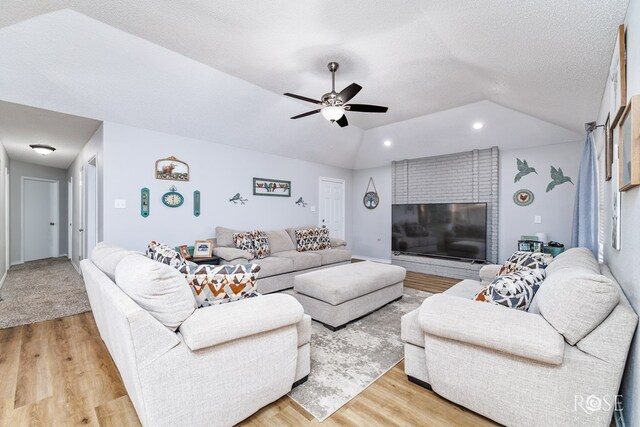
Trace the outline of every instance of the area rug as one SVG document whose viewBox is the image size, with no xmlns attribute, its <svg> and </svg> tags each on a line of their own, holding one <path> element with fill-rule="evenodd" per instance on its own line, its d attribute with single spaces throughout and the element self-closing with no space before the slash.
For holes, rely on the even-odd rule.
<svg viewBox="0 0 640 427">
<path fill-rule="evenodd" d="M 0 289 L 0 329 L 62 317 L 89 311 L 90 307 L 83 280 L 67 258 L 49 258 L 42 260 L 28 262 L 20 265 L 12 266 L 8 272 L 4 285 Z"/>
<path fill-rule="evenodd" d="M 289 396 L 303 407 L 321 422 L 365 389 L 372 383 L 404 358 L 403 345 L 400 338 L 400 318 L 405 314 L 420 306 L 424 299 L 432 294 L 405 287 L 403 298 L 399 301 L 392 303 L 336 332 L 332 332 L 317 322 L 312 322 L 311 353 L 311 371 L 307 381 L 290 392 Z"/>
</svg>

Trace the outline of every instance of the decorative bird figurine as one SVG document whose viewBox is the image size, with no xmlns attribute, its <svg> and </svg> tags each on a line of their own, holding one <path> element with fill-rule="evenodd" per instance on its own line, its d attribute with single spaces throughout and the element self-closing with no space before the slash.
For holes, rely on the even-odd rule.
<svg viewBox="0 0 640 427">
<path fill-rule="evenodd" d="M 517 168 L 519 172 L 516 175 L 514 179 L 514 183 L 517 182 L 523 177 L 533 172 L 534 173 L 538 174 L 535 168 L 529 167 L 527 161 L 525 160 L 523 161 L 519 159 L 517 159 Z"/>
<path fill-rule="evenodd" d="M 572 183 L 573 186 L 574 184 L 569 176 L 565 176 L 561 168 L 556 169 L 555 167 L 551 166 L 550 170 L 550 174 L 552 181 L 548 185 L 546 189 L 546 193 L 552 190 L 558 185 L 568 182 Z"/>
<path fill-rule="evenodd" d="M 307 204 L 303 199 L 303 197 L 301 197 L 294 203 L 297 205 L 302 207 L 306 207 L 307 205 Z"/>
<path fill-rule="evenodd" d="M 242 198 L 243 197 L 239 194 L 241 193 L 236 193 L 233 197 L 228 200 L 236 205 L 239 201 L 241 205 L 244 205 L 248 199 Z"/>
</svg>

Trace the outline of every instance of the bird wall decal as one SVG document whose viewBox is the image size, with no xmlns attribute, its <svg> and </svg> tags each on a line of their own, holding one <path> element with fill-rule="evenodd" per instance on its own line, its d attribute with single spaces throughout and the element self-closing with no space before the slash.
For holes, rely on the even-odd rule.
<svg viewBox="0 0 640 427">
<path fill-rule="evenodd" d="M 527 161 L 525 160 L 520 160 L 518 157 L 517 162 L 517 168 L 519 172 L 516 175 L 514 179 L 514 183 L 515 183 L 521 180 L 521 178 L 531 173 L 534 173 L 538 174 L 534 167 L 529 167 Z"/>
<path fill-rule="evenodd" d="M 297 205 L 302 207 L 306 207 L 307 205 L 307 204 L 303 199 L 303 197 L 301 197 L 294 203 Z"/>
<path fill-rule="evenodd" d="M 565 176 L 561 168 L 556 169 L 555 167 L 551 166 L 550 169 L 550 176 L 552 180 L 548 185 L 546 189 L 546 193 L 552 190 L 557 186 L 567 182 L 570 182 L 573 186 L 574 184 L 569 176 Z"/>
<path fill-rule="evenodd" d="M 239 201 L 241 205 L 244 205 L 248 199 L 244 198 L 239 194 L 241 193 L 236 193 L 233 197 L 228 200 L 236 205 Z"/>
</svg>

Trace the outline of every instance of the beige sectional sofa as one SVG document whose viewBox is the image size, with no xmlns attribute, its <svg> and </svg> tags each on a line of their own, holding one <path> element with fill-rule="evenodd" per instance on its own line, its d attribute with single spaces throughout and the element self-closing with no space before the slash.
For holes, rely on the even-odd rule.
<svg viewBox="0 0 640 427">
<path fill-rule="evenodd" d="M 505 425 L 550 426 L 609 426 L 630 346 L 638 318 L 612 274 L 605 265 L 599 265 L 590 250 L 576 247 L 560 255 L 546 268 L 547 276 L 534 298 L 528 312 L 471 300 L 483 287 L 482 283 L 466 279 L 444 293 L 427 298 L 420 308 L 403 316 L 401 334 L 405 347 L 405 371 L 411 381 L 430 387 L 441 396 Z"/>
<path fill-rule="evenodd" d="M 255 259 L 251 253 L 236 248 L 233 238 L 233 234 L 247 231 L 226 228 L 221 226 L 216 227 L 216 236 L 214 242 L 214 255 L 219 256 L 224 264 L 234 264 L 250 262 L 261 267 L 258 283 L 258 292 L 263 294 L 275 292 L 293 287 L 293 280 L 296 275 L 324 268 L 350 263 L 352 254 L 350 250 L 346 248 L 346 241 L 339 239 L 331 239 L 331 248 L 326 250 L 298 252 L 296 248 L 295 230 L 317 227 L 311 225 L 285 229 L 265 231 L 269 242 L 271 255 L 262 259 Z"/>
<path fill-rule="evenodd" d="M 292 296 L 284 294 L 264 295 L 224 304 L 196 309 L 195 299 L 183 276 L 174 268 L 121 248 L 101 243 L 94 249 L 90 260 L 82 260 L 81 266 L 89 300 L 99 332 L 120 374 L 135 409 L 144 426 L 231 426 L 246 418 L 264 406 L 280 398 L 308 376 L 310 369 L 311 318 L 304 314 L 302 306 Z"/>
</svg>

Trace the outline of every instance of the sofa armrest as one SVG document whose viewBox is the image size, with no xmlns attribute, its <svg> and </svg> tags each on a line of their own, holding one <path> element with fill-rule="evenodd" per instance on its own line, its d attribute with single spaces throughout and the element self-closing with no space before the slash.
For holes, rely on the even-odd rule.
<svg viewBox="0 0 640 427">
<path fill-rule="evenodd" d="M 236 248 L 224 247 L 214 247 L 213 252 L 214 255 L 219 257 L 223 259 L 228 262 L 239 258 L 240 259 L 252 260 L 255 257 L 250 252 Z"/>
<path fill-rule="evenodd" d="M 302 320 L 304 313 L 303 308 L 294 297 L 284 294 L 274 294 L 248 298 L 238 301 L 197 309 L 192 315 L 183 322 L 179 329 L 186 345 L 193 351 L 273 330 L 289 325 L 295 325 Z"/>
<path fill-rule="evenodd" d="M 487 285 L 495 279 L 502 265 L 492 264 L 483 266 L 478 273 L 483 284 Z"/>
<path fill-rule="evenodd" d="M 558 365 L 562 363 L 564 356 L 564 339 L 542 316 L 497 305 L 449 295 L 439 294 L 427 298 L 420 307 L 419 320 L 420 326 L 425 333 L 470 344 L 549 364 Z"/>
<path fill-rule="evenodd" d="M 343 247 L 347 245 L 346 241 L 342 239 L 336 238 L 330 238 L 330 243 L 332 248 L 341 247 Z"/>
</svg>

